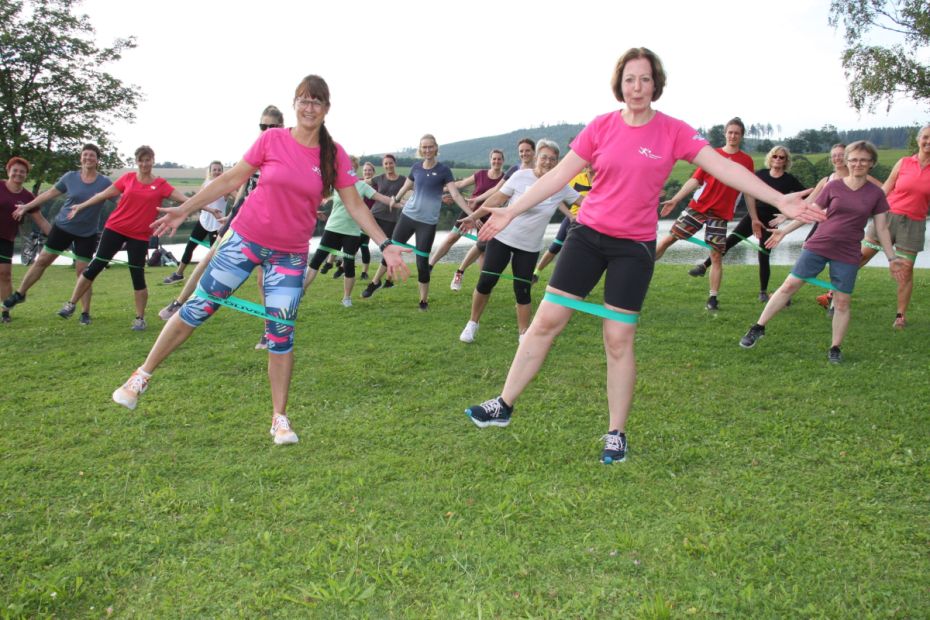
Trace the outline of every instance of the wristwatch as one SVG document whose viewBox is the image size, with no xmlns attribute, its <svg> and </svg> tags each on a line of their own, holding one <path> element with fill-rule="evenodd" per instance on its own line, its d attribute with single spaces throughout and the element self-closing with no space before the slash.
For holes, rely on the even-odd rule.
<svg viewBox="0 0 930 620">
<path fill-rule="evenodd" d="M 381 250 L 382 254 L 386 247 L 387 247 L 394 244 L 391 238 L 387 238 L 378 246 L 380 252 Z"/>
</svg>

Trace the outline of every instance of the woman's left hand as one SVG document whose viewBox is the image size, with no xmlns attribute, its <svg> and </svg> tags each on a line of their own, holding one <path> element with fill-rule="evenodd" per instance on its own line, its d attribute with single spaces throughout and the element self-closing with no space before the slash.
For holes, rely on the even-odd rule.
<svg viewBox="0 0 930 620">
<path fill-rule="evenodd" d="M 153 230 L 153 236 L 159 236 L 166 235 L 170 236 L 174 234 L 187 217 L 181 208 L 176 207 L 170 208 L 159 207 L 157 211 L 163 214 L 160 218 L 156 219 L 150 226 Z"/>
<path fill-rule="evenodd" d="M 826 220 L 826 212 L 815 204 L 808 203 L 804 199 L 813 189 L 807 189 L 801 191 L 783 195 L 775 206 L 784 214 L 788 217 L 792 219 L 807 223 L 814 223 Z"/>
</svg>

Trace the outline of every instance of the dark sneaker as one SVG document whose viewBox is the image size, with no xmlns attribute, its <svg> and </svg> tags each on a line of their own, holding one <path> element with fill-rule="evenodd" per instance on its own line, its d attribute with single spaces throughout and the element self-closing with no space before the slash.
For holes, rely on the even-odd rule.
<svg viewBox="0 0 930 620">
<path fill-rule="evenodd" d="M 427 301 L 420 301 L 419 304 L 419 309 L 421 312 L 425 312 L 429 310 L 429 305 Z"/>
<path fill-rule="evenodd" d="M 332 267 L 332 263 L 324 262 L 323 266 L 321 267 L 320 272 L 321 274 L 325 274 L 329 272 Z"/>
<path fill-rule="evenodd" d="M 828 355 L 828 361 L 832 364 L 838 364 L 842 362 L 842 354 L 840 349 L 837 345 L 830 348 Z"/>
<path fill-rule="evenodd" d="M 4 311 L 0 315 L 0 323 L 6 324 L 11 323 L 11 317 L 9 313 L 10 312 Z"/>
<path fill-rule="evenodd" d="M 16 305 L 20 303 L 25 301 L 26 296 L 16 291 L 14 293 L 4 300 L 2 305 L 5 310 L 10 310 Z"/>
<path fill-rule="evenodd" d="M 707 271 L 707 267 L 703 263 L 699 263 L 689 270 L 688 274 L 693 277 L 701 277 L 705 275 Z"/>
<path fill-rule="evenodd" d="M 362 298 L 370 298 L 375 291 L 381 288 L 382 284 L 371 281 L 362 292 L 361 295 Z"/>
<path fill-rule="evenodd" d="M 469 407 L 465 411 L 473 423 L 480 428 L 484 428 L 490 426 L 506 427 L 510 422 L 511 416 L 513 412 L 513 408 L 507 407 L 501 397 L 497 397 L 481 404 Z"/>
<path fill-rule="evenodd" d="M 366 272 L 362 272 L 360 276 L 360 280 L 368 280 L 369 278 L 368 273 Z"/>
<path fill-rule="evenodd" d="M 707 301 L 705 308 L 709 311 L 715 311 L 719 310 L 719 305 L 718 300 L 716 296 L 710 296 Z"/>
<path fill-rule="evenodd" d="M 76 304 L 69 302 L 65 302 L 61 309 L 57 313 L 61 318 L 66 319 L 70 318 L 74 313 L 76 308 Z"/>
<path fill-rule="evenodd" d="M 739 344 L 743 348 L 752 348 L 758 341 L 760 339 L 765 336 L 765 328 L 755 323 L 741 339 Z"/>
<path fill-rule="evenodd" d="M 612 431 L 603 436 L 605 443 L 600 462 L 607 465 L 617 462 L 622 462 L 626 460 L 627 444 L 625 434 L 618 431 Z"/>
<path fill-rule="evenodd" d="M 535 273 L 534 273 L 531 279 L 532 284 L 534 284 L 538 283 L 539 279 L 539 274 Z"/>
<path fill-rule="evenodd" d="M 769 294 L 765 291 L 761 291 L 758 296 L 758 300 L 763 303 L 767 303 L 768 302 L 770 298 Z"/>
<path fill-rule="evenodd" d="M 163 279 L 163 284 L 170 285 L 181 281 L 184 279 L 184 275 L 174 272 L 170 274 L 170 275 Z"/>
<path fill-rule="evenodd" d="M 90 314 L 86 312 L 82 312 L 79 319 L 79 323 L 82 325 L 90 325 L 92 321 Z"/>
<path fill-rule="evenodd" d="M 395 286 L 394 282 L 391 280 L 386 280 L 383 285 L 383 288 L 387 289 L 391 288 Z"/>
<path fill-rule="evenodd" d="M 333 275 L 333 279 L 337 279 L 343 276 L 344 272 L 343 266 L 340 264 L 336 269 Z"/>
</svg>

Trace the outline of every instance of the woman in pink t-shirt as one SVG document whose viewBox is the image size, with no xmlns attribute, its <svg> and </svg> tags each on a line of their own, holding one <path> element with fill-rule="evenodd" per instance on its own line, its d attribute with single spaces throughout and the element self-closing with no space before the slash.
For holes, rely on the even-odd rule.
<svg viewBox="0 0 930 620">
<path fill-rule="evenodd" d="M 603 326 L 608 373 L 607 390 L 609 425 L 601 460 L 605 464 L 624 460 L 626 453 L 625 423 L 631 406 L 636 375 L 633 347 L 637 318 L 647 291 L 653 270 L 659 199 L 662 186 L 676 160 L 683 159 L 695 163 L 726 184 L 772 204 L 793 217 L 809 221 L 824 219 L 822 214 L 796 194 L 784 196 L 762 182 L 751 172 L 719 155 L 692 127 L 653 109 L 651 104 L 661 96 L 666 78 L 659 58 L 647 48 L 632 48 L 617 61 L 612 83 L 615 97 L 626 105 L 622 109 L 598 117 L 577 136 L 563 160 L 514 203 L 495 212 L 479 233 L 479 239 L 489 240 L 519 215 L 562 188 L 589 163 L 597 174 L 576 224 L 570 232 L 544 298 L 517 351 L 500 396 L 465 410 L 478 427 L 508 425 L 515 401 L 539 370 L 555 338 L 573 315 L 570 305 L 586 297 L 606 271 L 604 307 L 615 320 L 605 320 Z"/>
<path fill-rule="evenodd" d="M 290 444 L 298 441 L 286 413 L 293 362 L 293 332 L 300 300 L 310 238 L 315 228 L 318 208 L 324 197 L 337 190 L 350 214 L 379 246 L 390 271 L 398 278 L 408 274 L 398 246 L 392 246 L 363 203 L 354 185 L 356 179 L 345 151 L 333 141 L 324 124 L 330 105 L 329 89 L 322 77 L 309 75 L 295 89 L 294 106 L 298 123 L 292 128 L 275 128 L 264 131 L 240 162 L 201 190 L 181 208 L 163 210 L 165 215 L 154 223 L 155 235 L 173 234 L 189 215 L 241 186 L 258 169 L 262 174 L 202 275 L 197 296 L 185 302 L 179 312 L 168 320 L 145 361 L 113 395 L 114 401 L 133 410 L 156 368 L 241 286 L 257 266 L 262 268 L 269 358 L 268 369 L 273 406 L 271 432 L 275 444 Z"/>
</svg>

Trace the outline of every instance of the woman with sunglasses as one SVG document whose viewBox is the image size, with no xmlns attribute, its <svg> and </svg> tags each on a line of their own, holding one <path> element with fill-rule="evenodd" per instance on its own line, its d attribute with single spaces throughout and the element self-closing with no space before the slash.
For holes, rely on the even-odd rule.
<svg viewBox="0 0 930 620">
<path fill-rule="evenodd" d="M 294 360 L 294 327 L 302 294 L 309 243 L 317 223 L 317 211 L 325 196 L 337 191 L 348 211 L 379 246 L 392 274 L 402 278 L 407 272 L 399 247 L 392 246 L 361 200 L 354 186 L 356 180 L 347 154 L 331 137 L 324 123 L 330 108 L 329 87 L 320 76 L 308 75 L 296 86 L 293 104 L 297 119 L 294 127 L 268 129 L 258 138 L 236 165 L 190 199 L 188 203 L 178 209 L 166 209 L 154 226 L 156 235 L 175 232 L 189 214 L 242 185 L 257 169 L 263 174 L 207 266 L 199 284 L 204 294 L 188 300 L 177 314 L 169 319 L 143 364 L 112 395 L 114 402 L 134 410 L 141 394 L 145 392 L 156 368 L 231 296 L 247 279 L 257 267 L 264 272 L 265 328 L 268 339 L 268 371 L 272 404 L 270 433 L 275 444 L 292 444 L 298 441 L 286 413 Z"/>
</svg>

